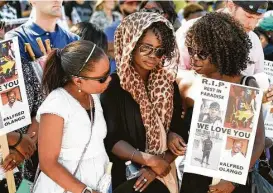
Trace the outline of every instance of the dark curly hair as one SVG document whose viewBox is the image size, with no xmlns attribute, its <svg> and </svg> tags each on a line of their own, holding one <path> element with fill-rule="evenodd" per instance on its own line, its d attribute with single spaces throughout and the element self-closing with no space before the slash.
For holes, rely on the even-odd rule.
<svg viewBox="0 0 273 193">
<path fill-rule="evenodd" d="M 244 30 L 242 25 L 228 14 L 215 12 L 207 14 L 198 20 L 189 30 L 186 37 L 186 46 L 191 48 L 193 41 L 197 48 L 197 49 L 204 52 L 209 54 L 209 58 L 211 63 L 215 65 L 219 71 L 221 75 L 226 75 L 231 76 L 240 75 L 242 71 L 246 69 L 248 64 L 251 63 L 249 56 L 250 50 L 252 47 L 251 41 L 248 36 Z"/>
<path fill-rule="evenodd" d="M 176 42 L 175 37 L 173 32 L 167 25 L 162 22 L 156 22 L 152 24 L 146 29 L 145 30 L 142 35 L 138 41 L 139 43 L 145 35 L 148 30 L 152 30 L 155 35 L 156 35 L 157 39 L 161 42 L 162 46 L 165 50 L 165 59 L 170 60 L 174 55 L 175 48 L 176 46 Z"/>
</svg>

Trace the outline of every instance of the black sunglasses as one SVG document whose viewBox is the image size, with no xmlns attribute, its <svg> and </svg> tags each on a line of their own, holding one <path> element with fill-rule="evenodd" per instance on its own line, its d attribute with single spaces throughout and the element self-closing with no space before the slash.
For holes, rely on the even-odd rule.
<svg viewBox="0 0 273 193">
<path fill-rule="evenodd" d="M 194 48 L 188 47 L 188 51 L 189 55 L 193 57 L 193 56 L 197 55 L 198 58 L 202 60 L 208 59 L 206 58 L 210 55 L 206 52 L 204 51 L 199 51 L 192 49 Z"/>
<path fill-rule="evenodd" d="M 86 80 L 93 80 L 101 82 L 99 83 L 104 83 L 108 78 L 110 75 L 110 68 L 109 70 L 105 76 L 96 78 L 97 77 L 90 77 L 75 75 L 71 75 L 74 77 L 75 77 Z"/>
<path fill-rule="evenodd" d="M 152 46 L 145 44 L 141 44 L 143 45 L 139 46 L 139 50 L 141 55 L 146 56 L 150 56 L 153 52 L 154 54 L 157 58 L 162 58 L 165 54 L 165 49 L 163 48 L 155 48 Z"/>
</svg>

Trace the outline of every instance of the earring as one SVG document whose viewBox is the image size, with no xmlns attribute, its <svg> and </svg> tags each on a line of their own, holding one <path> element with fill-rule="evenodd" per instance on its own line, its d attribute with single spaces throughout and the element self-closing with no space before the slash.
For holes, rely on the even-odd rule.
<svg viewBox="0 0 273 193">
<path fill-rule="evenodd" d="M 132 59 L 133 57 L 131 52 L 129 58 L 129 63 L 132 64 Z"/>
<path fill-rule="evenodd" d="M 80 88 L 80 83 L 78 86 L 78 91 L 80 94 L 82 90 Z"/>
</svg>

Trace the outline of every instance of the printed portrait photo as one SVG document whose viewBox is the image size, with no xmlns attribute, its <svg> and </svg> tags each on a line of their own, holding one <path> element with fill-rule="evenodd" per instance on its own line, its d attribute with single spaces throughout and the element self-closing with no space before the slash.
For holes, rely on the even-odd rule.
<svg viewBox="0 0 273 193">
<path fill-rule="evenodd" d="M 200 108 L 199 122 L 205 123 L 208 124 L 215 126 L 222 126 L 222 113 L 223 115 L 222 109 L 219 102 L 214 101 L 205 99 L 202 99 L 202 104 Z"/>
<path fill-rule="evenodd" d="M 265 120 L 267 120 L 269 122 L 273 122 L 273 106 L 271 106 L 266 113 L 266 116 Z"/>
<path fill-rule="evenodd" d="M 229 97 L 225 119 L 224 127 L 232 128 L 240 130 L 247 131 L 251 132 L 251 131 L 253 127 L 253 120 L 257 107 L 256 96 L 258 91 L 254 89 L 241 87 L 240 86 L 232 85 L 230 89 L 230 93 Z"/>
<path fill-rule="evenodd" d="M 217 170 L 220 159 L 220 154 L 223 140 L 222 139 L 221 133 L 217 132 L 213 132 L 200 129 L 197 129 L 196 132 L 193 147 L 191 161 L 192 166 L 196 166 L 209 169 Z"/>
<path fill-rule="evenodd" d="M 24 105 L 22 101 L 20 90 L 19 86 L 9 90 L 8 91 L 1 94 L 2 101 L 3 107 L 2 106 L 2 111 L 4 115 L 4 116 L 8 116 L 17 112 L 20 112 L 23 108 L 24 110 Z"/>
<path fill-rule="evenodd" d="M 246 157 L 248 146 L 248 142 L 250 142 L 246 139 L 237 138 L 233 137 L 227 137 L 227 140 L 224 152 L 221 155 L 221 157 L 227 161 L 233 162 L 242 163 Z"/>
<path fill-rule="evenodd" d="M 18 78 L 16 68 L 16 62 L 15 57 L 14 46 L 12 40 L 8 40 L 10 41 L 6 41 L 0 44 L 0 84 L 1 84 L 14 80 Z"/>
</svg>

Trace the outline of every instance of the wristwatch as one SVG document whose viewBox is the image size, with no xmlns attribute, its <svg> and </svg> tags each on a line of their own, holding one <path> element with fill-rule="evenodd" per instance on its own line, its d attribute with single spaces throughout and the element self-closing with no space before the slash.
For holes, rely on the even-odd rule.
<svg viewBox="0 0 273 193">
<path fill-rule="evenodd" d="M 91 188 L 87 187 L 81 192 L 84 193 L 92 193 L 93 192 Z"/>
</svg>

